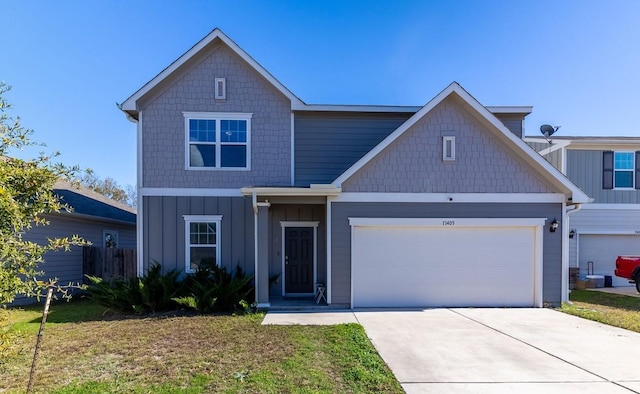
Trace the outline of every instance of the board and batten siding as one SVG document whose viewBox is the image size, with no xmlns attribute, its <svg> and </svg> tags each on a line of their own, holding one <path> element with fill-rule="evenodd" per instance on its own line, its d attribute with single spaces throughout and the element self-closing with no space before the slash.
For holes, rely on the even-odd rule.
<svg viewBox="0 0 640 394">
<path fill-rule="evenodd" d="M 329 184 L 409 118 L 413 113 L 401 113 L 383 114 L 369 113 L 301 112 L 295 114 L 295 186 L 307 186 L 313 183 L 320 184 Z"/>
<path fill-rule="evenodd" d="M 47 243 L 47 238 L 63 238 L 78 235 L 98 247 L 103 247 L 103 230 L 118 231 L 118 248 L 136 249 L 136 228 L 134 223 L 129 224 L 120 222 L 104 221 L 97 218 L 88 219 L 75 217 L 71 214 L 58 214 L 45 216 L 51 223 L 47 226 L 35 226 L 26 232 L 23 238 L 30 241 L 43 245 Z M 83 254 L 82 247 L 73 246 L 69 252 L 61 251 L 49 252 L 44 255 L 45 263 L 40 267 L 44 272 L 44 278 L 59 278 L 59 284 L 65 285 L 70 282 L 81 283 L 83 279 Z"/>
<path fill-rule="evenodd" d="M 332 226 L 331 241 L 331 291 L 333 304 L 349 304 L 351 288 L 351 228 L 347 219 L 358 217 L 395 218 L 547 218 L 548 223 L 555 218 L 562 218 L 562 204 L 546 203 L 535 204 L 503 203 L 401 203 L 347 203 L 333 202 L 331 206 L 331 222 Z M 562 276 L 562 231 L 550 233 L 546 224 L 543 233 L 543 302 L 556 305 L 561 302 Z M 473 273 L 467 277 L 459 279 L 463 281 L 473 280 Z M 389 261 L 389 269 L 393 269 L 393 262 Z"/>
<path fill-rule="evenodd" d="M 575 230 L 579 233 L 603 234 L 620 233 L 634 234 L 640 231 L 640 205 L 634 207 L 629 205 L 630 209 L 583 209 L 569 215 L 570 228 Z M 577 257 L 578 237 L 569 238 L 569 263 L 570 267 L 578 267 Z M 640 249 L 637 253 L 640 254 Z"/>
<path fill-rule="evenodd" d="M 603 165 L 603 150 L 578 150 L 566 149 L 566 176 L 579 187 L 588 195 L 594 199 L 593 203 L 637 204 L 640 204 L 640 189 L 630 190 L 618 190 L 614 189 L 608 190 L 603 189 L 602 179 Z"/>
<path fill-rule="evenodd" d="M 250 198 L 236 197 L 185 197 L 163 196 L 145 196 L 143 201 L 144 211 L 144 263 L 144 270 L 156 262 L 162 264 L 164 272 L 175 268 L 181 272 L 185 272 L 185 223 L 183 215 L 222 215 L 220 234 L 221 263 L 228 271 L 233 272 L 238 264 L 248 274 L 252 274 L 254 270 L 254 214 Z"/>
</svg>

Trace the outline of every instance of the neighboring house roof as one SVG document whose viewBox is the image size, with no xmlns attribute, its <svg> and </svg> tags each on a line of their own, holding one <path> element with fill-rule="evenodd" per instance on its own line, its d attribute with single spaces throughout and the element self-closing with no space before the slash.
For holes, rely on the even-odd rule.
<svg viewBox="0 0 640 394">
<path fill-rule="evenodd" d="M 70 214 L 98 217 L 104 219 L 135 224 L 136 222 L 136 210 L 126 205 L 111 199 L 88 188 L 65 181 L 58 180 L 53 188 L 55 194 L 61 197 L 61 201 L 74 209 Z"/>
<path fill-rule="evenodd" d="M 391 134 L 348 169 L 331 184 L 339 189 L 343 183 L 384 150 L 445 99 L 451 96 L 457 96 L 468 109 L 479 115 L 481 121 L 519 153 L 521 158 L 539 172 L 543 178 L 568 195 L 568 199 L 574 203 L 586 203 L 590 201 L 589 197 L 567 178 L 538 154 L 522 140 L 505 127 L 503 123 L 456 82 L 453 82 L 424 106 Z"/>
<path fill-rule="evenodd" d="M 616 136 L 554 136 L 548 140 L 541 136 L 527 136 L 523 139 L 528 142 L 545 143 L 549 143 L 553 147 L 570 147 L 570 149 L 598 149 L 609 150 L 640 149 L 640 137 Z M 557 150 L 550 147 L 549 151 Z"/>
</svg>

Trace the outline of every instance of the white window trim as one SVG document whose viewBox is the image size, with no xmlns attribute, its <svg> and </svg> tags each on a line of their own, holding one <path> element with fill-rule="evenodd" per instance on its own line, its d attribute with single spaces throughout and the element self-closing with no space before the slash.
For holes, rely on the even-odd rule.
<svg viewBox="0 0 640 394">
<path fill-rule="evenodd" d="M 189 274 L 196 272 L 190 268 L 190 250 L 191 246 L 190 239 L 190 223 L 208 223 L 212 222 L 216 223 L 216 265 L 220 266 L 221 247 L 220 243 L 221 237 L 221 223 L 223 216 L 221 215 L 182 215 L 185 222 L 185 273 Z"/>
<path fill-rule="evenodd" d="M 442 156 L 442 160 L 445 161 L 455 161 L 456 157 L 455 146 L 455 137 L 453 136 L 443 136 Z M 450 155 L 447 154 L 447 145 L 450 144 Z"/>
<path fill-rule="evenodd" d="M 214 88 L 215 92 L 214 95 L 214 99 L 219 100 L 226 100 L 226 78 L 215 78 L 214 83 L 215 83 Z"/>
<path fill-rule="evenodd" d="M 635 186 L 638 181 L 635 176 L 635 151 L 614 151 L 613 156 L 613 190 L 635 190 Z M 618 153 L 631 154 L 632 160 L 632 169 L 616 169 L 616 165 L 615 156 Z M 616 172 L 631 172 L 632 180 L 632 185 L 629 187 L 616 187 L 616 181 L 615 183 L 616 176 Z"/>
<path fill-rule="evenodd" d="M 116 243 L 115 248 L 117 248 L 120 246 L 119 237 L 119 232 L 115 230 L 113 230 L 105 229 L 104 231 L 103 229 L 103 234 L 102 238 L 103 242 L 103 248 L 107 248 L 106 241 L 106 236 L 107 234 L 111 234 L 115 235 L 116 239 Z"/>
<path fill-rule="evenodd" d="M 191 171 L 249 171 L 251 168 L 251 131 L 252 127 L 251 122 L 253 113 L 234 113 L 212 112 L 182 112 L 185 119 L 184 123 L 185 159 L 185 169 Z M 216 141 L 213 143 L 205 143 L 216 146 L 216 167 L 194 167 L 190 166 L 190 153 L 189 128 L 189 119 L 203 119 L 216 121 Z M 246 143 L 237 143 L 237 145 L 246 145 L 246 167 L 220 167 L 221 155 L 221 145 L 233 143 L 222 143 L 220 137 L 220 120 L 245 120 L 247 123 L 247 139 Z"/>
</svg>

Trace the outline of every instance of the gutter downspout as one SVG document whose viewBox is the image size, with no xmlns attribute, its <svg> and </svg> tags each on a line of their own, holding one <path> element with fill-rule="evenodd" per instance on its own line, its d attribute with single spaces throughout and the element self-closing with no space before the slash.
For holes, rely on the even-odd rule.
<svg viewBox="0 0 640 394">
<path fill-rule="evenodd" d="M 252 202 L 254 214 L 254 260 L 255 264 L 254 271 L 254 284 L 255 302 L 257 306 L 258 300 L 259 295 L 258 290 L 258 230 L 258 212 L 257 197 L 257 193 L 254 191 L 252 194 Z"/>
<path fill-rule="evenodd" d="M 561 302 L 571 305 L 571 303 L 569 300 L 569 295 L 570 291 L 568 287 L 569 259 L 569 240 L 568 236 L 570 230 L 566 224 L 569 223 L 569 215 L 579 211 L 582 207 L 582 203 L 578 203 L 570 207 L 565 208 L 565 217 L 563 221 L 564 222 L 562 234 L 564 244 L 566 242 L 567 247 L 563 248 L 562 265 L 562 291 Z"/>
</svg>

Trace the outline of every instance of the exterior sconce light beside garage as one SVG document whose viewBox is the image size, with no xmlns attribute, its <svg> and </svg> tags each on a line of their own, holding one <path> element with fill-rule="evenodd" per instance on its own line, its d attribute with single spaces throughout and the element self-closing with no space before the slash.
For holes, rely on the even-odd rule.
<svg viewBox="0 0 640 394">
<path fill-rule="evenodd" d="M 559 223 L 555 217 L 554 219 L 550 225 L 550 232 L 554 232 L 558 229 L 559 225 Z"/>
</svg>

